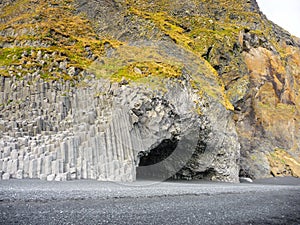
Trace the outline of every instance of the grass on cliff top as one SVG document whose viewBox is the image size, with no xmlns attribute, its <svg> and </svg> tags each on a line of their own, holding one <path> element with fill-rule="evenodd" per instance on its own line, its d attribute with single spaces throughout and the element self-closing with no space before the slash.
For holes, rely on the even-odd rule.
<svg viewBox="0 0 300 225">
<path fill-rule="evenodd" d="M 130 46 L 124 45 L 115 49 L 114 56 L 110 58 L 106 57 L 101 58 L 91 65 L 88 70 L 93 73 L 99 78 L 104 78 L 112 80 L 114 82 L 120 82 L 124 79 L 129 82 L 136 82 L 146 84 L 146 85 L 152 83 L 155 87 L 153 88 L 160 88 L 164 87 L 163 80 L 166 78 L 174 79 L 172 78 L 180 78 L 182 75 L 182 71 L 183 65 L 175 59 L 170 58 L 160 55 L 157 51 L 156 47 L 144 47 Z"/>
<path fill-rule="evenodd" d="M 68 67 L 74 66 L 79 69 L 85 69 L 93 62 L 90 58 L 92 53 L 93 58 L 101 57 L 104 52 L 105 46 L 111 46 L 115 47 L 121 44 L 117 41 L 113 40 L 99 40 L 92 27 L 91 23 L 82 15 L 77 15 L 74 13 L 73 0 L 57 0 L 47 1 L 43 0 L 39 1 L 31 0 L 18 0 L 4 8 L 0 17 L 4 22 L 0 23 L 0 30 L 4 31 L 8 31 L 8 35 L 1 37 L 0 42 L 5 43 L 18 43 L 19 47 L 4 48 L 0 50 L 0 65 L 4 68 L 1 72 L 2 75 L 8 75 L 3 66 L 9 66 L 17 64 L 24 64 L 24 60 L 30 63 L 23 65 L 24 68 L 29 67 L 34 65 L 41 68 L 43 72 L 43 78 L 49 78 L 53 79 L 61 77 L 58 71 L 48 72 L 48 67 L 50 62 L 40 66 L 33 56 L 29 56 L 24 59 L 20 57 L 23 51 L 31 52 L 31 50 L 38 51 L 40 50 L 49 54 L 56 52 L 55 59 L 51 62 L 68 60 Z M 26 73 L 29 71 L 24 70 L 17 72 Z M 67 75 L 62 77 L 70 79 Z M 25 8 L 23 4 L 28 5 Z"/>
<path fill-rule="evenodd" d="M 0 49 L 0 67 L 3 66 L 10 66 L 10 65 L 18 63 L 21 56 L 24 51 L 24 50 L 28 50 L 31 48 L 25 47 L 27 48 L 22 48 L 17 47 L 13 48 L 4 48 Z"/>
<path fill-rule="evenodd" d="M 69 59 L 69 65 L 82 69 L 90 68 L 92 60 L 88 58 L 87 47 L 91 50 L 96 58 L 102 59 L 106 46 L 118 49 L 121 43 L 112 39 L 106 40 L 98 40 L 90 22 L 82 15 L 75 15 L 74 10 L 74 0 L 53 0 L 49 1 L 43 0 L 39 1 L 33 0 L 18 0 L 5 8 L 0 16 L 6 22 L 0 25 L 0 30 L 12 29 L 18 34 L 6 37 L 1 37 L 0 41 L 12 43 L 16 41 L 24 46 L 28 42 L 37 41 L 47 45 L 35 47 L 36 52 L 40 49 L 47 52 L 58 52 L 60 56 L 57 60 Z M 218 47 L 223 45 L 225 50 L 232 48 L 233 43 L 237 40 L 239 32 L 245 28 L 231 22 L 228 17 L 223 21 L 213 21 L 209 18 L 200 16 L 182 17 L 171 16 L 170 11 L 171 1 L 155 1 L 155 7 L 151 8 L 148 1 L 137 1 L 127 0 L 129 8 L 128 12 L 146 20 L 150 20 L 162 31 L 177 43 L 189 51 L 193 52 L 203 63 L 201 76 L 209 76 L 204 79 L 199 76 L 193 77 L 194 84 L 198 82 L 200 88 L 214 98 L 219 99 L 226 108 L 234 110 L 225 92 L 225 86 L 223 81 L 212 66 L 213 64 L 206 61 L 202 57 L 209 47 L 214 46 Z M 158 57 L 153 59 L 142 49 L 130 53 L 135 54 L 135 58 L 129 55 L 130 51 L 125 54 L 120 50 L 121 55 L 113 59 L 105 59 L 104 64 L 97 67 L 98 75 L 118 81 L 123 78 L 133 81 L 140 80 L 150 76 L 165 77 L 180 77 L 181 66 L 167 60 Z M 6 49 L 0 52 L 1 65 L 21 64 L 20 55 L 23 49 L 18 47 L 10 49 Z M 56 77 L 58 72 L 47 72 L 47 65 L 44 69 L 44 77 Z M 248 16 L 255 20 L 255 13 L 248 12 L 240 15 L 239 21 Z M 243 7 L 240 3 L 238 7 L 229 6 L 232 12 L 241 12 Z M 220 6 L 229 7 L 226 1 L 222 0 Z M 238 66 L 238 62 L 232 62 L 232 67 Z M 128 57 L 134 58 L 131 62 L 127 61 Z"/>
<path fill-rule="evenodd" d="M 4 7 L 0 15 L 0 19 L 8 19 L 17 15 L 21 13 L 25 13 L 26 11 L 31 10 L 32 5 L 30 4 L 34 1 L 30 0 L 19 0 Z M 23 7 L 26 6 L 28 7 Z"/>
<path fill-rule="evenodd" d="M 183 74 L 183 68 L 190 76 L 191 74 L 190 80 L 193 87 L 203 94 L 204 93 L 213 98 L 220 101 L 224 106 L 233 111 L 233 107 L 225 96 L 225 91 L 224 86 L 218 76 L 209 63 L 204 60 L 200 60 L 196 55 L 188 51 L 187 51 L 184 58 L 174 58 L 163 51 L 161 47 L 149 46 L 130 46 L 124 45 L 114 50 L 114 57 L 110 58 L 104 57 L 98 60 L 100 62 L 92 64 L 89 71 L 95 74 L 99 78 L 108 78 L 119 83 L 123 78 L 129 82 L 136 82 L 148 84 L 155 80 L 158 87 L 164 86 L 163 81 L 166 78 L 180 78 Z M 156 82 L 158 79 L 162 82 Z"/>
<path fill-rule="evenodd" d="M 224 86 L 229 87 L 232 81 L 229 77 L 225 78 L 221 77 L 222 73 L 227 73 L 232 77 L 232 71 L 239 72 L 243 68 L 242 72 L 247 73 L 246 65 L 241 66 L 241 60 L 239 60 L 242 56 L 236 56 L 233 52 L 234 44 L 239 43 L 239 34 L 255 24 L 255 30 L 250 30 L 250 32 L 262 37 L 267 36 L 271 44 L 275 47 L 282 57 L 286 56 L 283 49 L 277 41 L 275 37 L 271 36 L 271 27 L 268 21 L 264 20 L 261 16 L 258 11 L 250 11 L 250 2 L 244 1 L 235 4 L 233 1 L 220 0 L 213 2 L 210 0 L 200 1 L 187 1 L 191 10 L 199 8 L 199 3 L 204 8 L 212 12 L 219 14 L 220 19 L 214 19 L 214 16 L 210 16 L 205 10 L 199 14 L 195 13 L 187 12 L 188 17 L 184 12 L 179 11 L 180 8 L 185 9 L 182 2 L 173 2 L 162 0 L 163 1 L 154 0 L 150 5 L 148 1 L 142 0 L 126 0 L 129 9 L 129 13 L 136 15 L 146 20 L 151 20 L 162 31 L 178 44 L 198 55 L 201 60 L 204 54 L 206 60 L 210 63 L 212 72 L 218 76 L 221 92 L 226 92 Z M 220 57 L 222 53 L 227 54 L 231 54 L 230 64 L 220 70 L 221 75 L 216 73 L 213 67 L 217 67 L 222 63 Z M 229 102 L 227 95 L 224 93 L 224 102 Z M 231 89 L 229 92 L 231 99 L 235 95 Z M 242 97 L 245 92 L 243 89 L 237 97 Z M 213 49 L 210 53 L 210 55 L 206 55 L 209 48 Z M 227 107 L 232 108 L 230 102 Z M 209 88 L 206 89 L 209 93 Z M 232 86 L 236 87 L 238 84 Z"/>
<path fill-rule="evenodd" d="M 225 54 L 229 53 L 232 54 L 230 65 L 225 69 L 228 71 L 239 71 L 240 63 L 241 63 L 233 53 L 234 44 L 238 43 L 240 32 L 244 30 L 247 26 L 236 23 L 247 17 L 251 17 L 251 21 L 260 18 L 257 13 L 249 12 L 242 12 L 244 8 L 243 4 L 238 4 L 239 7 L 232 5 L 228 7 L 228 1 L 220 1 L 220 4 L 227 9 L 231 9 L 228 12 L 234 13 L 240 16 L 236 21 L 232 21 L 226 13 L 225 18 L 218 21 L 208 17 L 193 14 L 188 16 L 174 16 L 172 13 L 175 7 L 167 1 L 154 1 L 153 7 L 149 7 L 149 5 L 146 1 L 140 0 L 134 1 L 128 0 L 129 12 L 142 18 L 154 22 L 158 28 L 166 34 L 178 44 L 197 55 L 209 69 L 202 73 L 205 77 L 209 74 L 213 74 L 220 87 L 218 91 L 214 90 L 215 87 L 204 85 L 210 95 L 216 98 L 216 93 L 222 93 L 223 103 L 228 109 L 234 109 L 228 98 L 225 89 L 225 84 L 222 77 L 218 74 L 213 66 L 218 65 L 221 52 L 219 52 L 220 48 Z M 182 7 L 181 3 L 177 2 L 175 4 L 178 8 Z M 209 48 L 213 49 L 209 56 L 207 53 Z M 198 4 L 199 2 L 195 0 L 194 4 Z M 212 4 L 209 0 L 206 4 Z M 220 5 L 214 6 L 220 9 Z M 205 60 L 203 57 L 205 55 Z"/>
</svg>

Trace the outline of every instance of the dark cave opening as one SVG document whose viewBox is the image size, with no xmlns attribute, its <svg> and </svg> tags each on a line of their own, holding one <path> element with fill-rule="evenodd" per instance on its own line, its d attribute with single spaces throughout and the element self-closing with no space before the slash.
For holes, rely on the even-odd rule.
<svg viewBox="0 0 300 225">
<path fill-rule="evenodd" d="M 167 169 L 162 166 L 150 166 L 161 162 L 168 158 L 174 151 L 178 145 L 178 141 L 175 137 L 171 139 L 164 139 L 158 146 L 154 148 L 149 152 L 140 152 L 138 155 L 139 159 L 139 163 L 136 172 L 136 178 L 139 179 L 158 179 L 162 178 L 166 171 L 163 170 Z"/>
</svg>

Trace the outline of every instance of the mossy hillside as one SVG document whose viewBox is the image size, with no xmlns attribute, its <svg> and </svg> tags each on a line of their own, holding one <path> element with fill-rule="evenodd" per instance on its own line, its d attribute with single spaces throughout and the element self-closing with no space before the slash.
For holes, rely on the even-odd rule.
<svg viewBox="0 0 300 225">
<path fill-rule="evenodd" d="M 110 57 L 104 57 L 100 58 L 89 67 L 88 71 L 96 75 L 97 78 L 102 78 L 109 79 L 113 82 L 124 83 L 139 83 L 150 87 L 154 89 L 159 89 L 163 91 L 165 90 L 165 83 L 166 79 L 181 79 L 183 75 L 183 64 L 172 58 L 161 55 L 158 51 L 158 48 L 153 46 L 133 46 L 123 45 L 114 49 L 114 54 Z"/>
<path fill-rule="evenodd" d="M 178 21 L 173 17 L 167 14 L 167 12 L 154 12 L 141 11 L 134 7 L 130 7 L 129 12 L 139 16 L 145 19 L 151 20 L 164 32 L 172 39 L 178 44 L 197 55 L 198 55 L 199 60 L 202 60 L 205 67 L 202 74 L 205 76 L 213 75 L 215 80 L 217 80 L 217 83 L 219 90 L 215 90 L 217 88 L 202 81 L 206 79 L 196 78 L 194 79 L 200 82 L 201 79 L 203 89 L 207 89 L 204 91 L 214 98 L 221 99 L 223 105 L 224 105 L 229 109 L 233 109 L 233 107 L 229 101 L 225 93 L 225 86 L 213 67 L 204 60 L 199 53 L 201 53 L 197 46 L 197 42 L 192 38 L 196 35 L 192 34 L 187 34 L 184 28 L 180 25 L 182 21 Z M 199 33 L 204 32 L 211 33 L 211 30 L 205 29 L 200 29 Z M 215 95 L 219 92 L 222 95 Z"/>
<path fill-rule="evenodd" d="M 196 77 L 197 82 L 202 82 L 202 88 L 206 88 L 206 92 L 215 98 L 221 97 L 223 104 L 233 108 L 231 104 L 223 103 L 228 101 L 227 90 L 232 93 L 237 84 L 231 82 L 246 71 L 240 56 L 240 46 L 237 45 L 240 33 L 253 22 L 264 25 L 263 21 L 257 11 L 249 11 L 249 6 L 244 2 L 233 4 L 229 1 L 219 1 L 214 4 L 209 1 L 189 1 L 184 4 L 179 1 L 154 1 L 149 2 L 140 0 L 136 1 L 127 0 L 127 13 L 152 22 L 162 31 L 178 44 L 197 55 L 200 60 L 206 60 L 202 75 L 207 76 L 216 75 L 215 80 L 219 87 L 214 87 L 205 83 L 205 79 Z M 62 75 L 65 71 L 58 70 L 50 72 L 47 64 L 51 64 L 55 61 L 61 62 L 67 59 L 69 68 L 73 66 L 81 70 L 89 67 L 94 60 L 102 57 L 106 45 L 117 47 L 122 43 L 111 40 L 98 40 L 90 22 L 82 15 L 75 15 L 73 1 L 27 1 L 28 7 L 25 11 L 21 6 L 21 0 L 5 8 L 2 19 L 6 22 L 0 25 L 3 30 L 12 29 L 19 35 L 12 35 L 4 36 L 2 42 L 9 43 L 17 42 L 21 46 L 31 45 L 35 41 L 47 47 L 34 47 L 37 53 L 40 49 L 47 54 L 58 53 L 58 59 L 42 65 L 43 77 L 63 77 L 73 79 L 66 74 Z M 129 76 L 130 80 L 136 80 L 130 72 L 130 64 L 125 66 L 118 75 Z M 13 57 L 3 64 L 20 63 Z M 263 36 L 261 30 L 251 30 L 249 31 Z M 186 4 L 191 8 L 182 12 Z M 13 54 L 1 53 L 3 57 Z M 113 67 L 111 64 L 106 66 Z M 92 51 L 92 57 L 89 56 Z M 209 14 L 214 11 L 213 15 Z M 26 73 L 29 71 L 21 71 Z"/>
<path fill-rule="evenodd" d="M 1 60 L 0 65 L 2 68 L 1 75 L 7 75 L 6 67 L 14 65 L 22 64 L 26 61 L 25 65 L 19 73 L 24 74 L 31 72 L 27 67 L 40 67 L 40 72 L 42 77 L 55 78 L 63 77 L 67 79 L 73 79 L 64 71 L 57 70 L 55 71 L 49 71 L 49 67 L 55 62 L 67 61 L 67 68 L 74 67 L 79 70 L 86 69 L 96 58 L 101 56 L 104 52 L 105 46 L 117 46 L 121 43 L 113 40 L 99 40 L 94 32 L 90 23 L 83 15 L 75 15 L 74 10 L 73 1 L 27 1 L 28 6 L 27 10 L 23 10 L 23 1 L 16 1 L 15 4 L 3 8 L 4 14 L 0 15 L 3 22 L 0 25 L 1 32 L 5 34 L 1 38 L 0 43 L 5 46 L 9 47 L 1 49 L 0 54 Z M 32 52 L 42 51 L 44 56 L 46 54 L 55 56 L 50 60 L 44 58 L 42 65 L 30 54 L 25 54 L 27 57 L 21 57 L 21 52 Z"/>
<path fill-rule="evenodd" d="M 4 43 L 19 43 L 19 47 L 13 46 L 9 48 L 4 48 L 0 53 L 1 60 L 0 65 L 3 69 L 0 71 L 3 76 L 16 75 L 20 77 L 33 72 L 38 68 L 40 77 L 46 79 L 75 79 L 57 67 L 53 68 L 53 64 L 58 66 L 60 62 L 68 61 L 68 67 L 75 67 L 79 69 L 85 69 L 90 68 L 91 63 L 95 60 L 100 61 L 104 52 L 105 48 L 117 48 L 123 43 L 107 39 L 99 41 L 97 36 L 93 31 L 89 22 L 84 16 L 74 15 L 72 1 L 53 1 L 49 3 L 45 1 L 40 2 L 28 1 L 29 6 L 27 11 L 23 11 L 20 2 L 5 8 L 6 14 L 10 16 L 5 23 L 1 24 L 1 30 L 12 29 L 16 32 L 23 30 L 32 32 L 24 32 L 24 35 L 4 36 L 1 41 Z M 162 79 L 167 78 L 173 78 L 181 76 L 181 66 L 168 63 L 161 57 L 156 61 L 149 60 L 144 62 L 140 60 L 133 63 L 120 64 L 121 59 L 106 59 L 104 67 L 106 72 L 97 75 L 119 82 L 122 78 L 132 81 L 136 81 L 141 80 L 150 76 Z M 35 47 L 29 45 L 34 41 L 38 41 L 41 46 Z M 42 58 L 37 60 L 37 52 L 42 52 Z M 94 53 L 92 59 L 87 56 L 90 52 Z M 134 69 L 141 71 L 141 74 L 134 72 Z M 143 54 L 139 54 L 139 59 L 144 58 Z M 39 64 L 39 60 L 43 61 L 42 65 Z M 11 15 L 11 11 L 17 12 Z M 145 51 L 139 49 L 140 53 Z M 128 57 L 124 55 L 123 58 Z"/>
<path fill-rule="evenodd" d="M 19 14 L 23 14 L 26 12 L 31 10 L 35 5 L 36 2 L 37 4 L 37 1 L 27 0 L 20 0 L 16 1 L 12 4 L 10 4 L 1 9 L 2 11 L 0 17 L 1 20 L 7 20 L 15 17 L 19 15 Z M 24 5 L 27 5 L 27 7 L 24 7 Z"/>
<path fill-rule="evenodd" d="M 98 64 L 98 63 L 93 64 L 88 71 L 95 73 L 98 78 L 107 78 L 115 82 L 121 82 L 125 79 L 128 82 L 143 82 L 147 78 L 154 77 L 162 79 L 169 78 L 180 78 L 182 75 L 182 68 L 178 65 L 167 64 L 162 62 L 141 61 L 139 62 L 129 62 L 125 64 L 121 61 L 117 59 L 111 59 L 105 58 L 107 59 L 102 59 L 102 63 Z"/>
<path fill-rule="evenodd" d="M 28 9 L 24 11 L 21 5 L 25 2 L 17 1 L 14 5 L 10 5 L 4 9 L 5 13 L 2 17 L 6 22 L 1 24 L 1 30 L 12 29 L 17 33 L 23 30 L 24 35 L 7 35 L 2 38 L 2 43 L 19 43 L 19 47 L 4 48 L 0 53 L 1 61 L 0 65 L 3 69 L 0 74 L 7 76 L 10 74 L 20 74 L 17 76 L 22 76 L 30 72 L 32 67 L 36 66 L 41 68 L 41 78 L 58 79 L 56 78 L 73 79 L 65 73 L 66 72 L 56 68 L 54 71 L 49 72 L 53 64 L 68 61 L 68 67 L 73 66 L 80 69 L 84 69 L 89 68 L 93 60 L 101 58 L 105 48 L 116 48 L 122 44 L 120 42 L 109 40 L 98 40 L 97 36 L 93 31 L 89 22 L 84 16 L 74 15 L 72 1 L 41 1 L 38 5 L 36 1 L 27 1 Z M 161 59 L 156 62 L 138 62 L 134 65 L 130 64 L 120 66 L 116 61 L 109 60 L 104 67 L 111 68 L 112 71 L 107 70 L 104 74 L 114 81 L 119 80 L 123 77 L 127 79 L 135 81 L 141 78 L 154 74 L 158 77 L 178 77 L 180 70 L 178 66 L 170 65 L 168 63 L 162 63 Z M 54 59 L 43 59 L 43 65 L 39 65 L 36 59 L 36 52 L 41 51 L 43 55 L 55 55 Z M 43 46 L 33 47 L 26 47 L 37 40 Z M 140 68 L 142 74 L 133 73 L 132 68 Z M 87 47 L 93 54 L 93 59 L 88 58 Z M 22 71 L 19 71 L 20 65 L 22 65 Z M 9 19 L 5 18 L 6 14 Z M 8 65 L 11 68 L 7 69 Z"/>
<path fill-rule="evenodd" d="M 220 11 L 224 11 L 223 15 L 229 12 L 252 12 L 256 10 L 253 4 L 247 0 L 242 0 L 238 2 L 235 1 L 221 0 L 214 1 L 210 0 L 190 0 L 184 1 L 176 0 L 172 1 L 168 0 L 153 0 L 149 1 L 141 0 L 126 0 L 127 5 L 134 6 L 138 7 L 141 10 L 148 12 L 167 11 L 175 14 L 179 12 L 193 14 L 199 14 L 206 15 L 208 14 L 213 15 Z"/>
<path fill-rule="evenodd" d="M 234 23 L 228 18 L 222 21 L 218 21 L 211 17 L 204 17 L 199 15 L 202 13 L 175 16 L 172 15 L 172 7 L 171 5 L 180 3 L 171 3 L 168 1 L 154 2 L 160 6 L 158 8 L 151 7 L 143 1 L 135 1 L 128 4 L 133 6 L 129 8 L 130 12 L 150 20 L 154 21 L 154 23 L 177 43 L 186 48 L 192 51 L 200 57 L 202 56 L 216 69 L 224 58 L 221 54 L 224 53 L 229 53 L 230 65 L 221 65 L 225 68 L 220 69 L 219 74 L 225 82 L 225 86 L 229 86 L 233 71 L 239 74 L 242 63 L 239 56 L 235 54 L 241 50 L 237 49 L 234 53 L 234 49 L 238 41 L 239 35 L 246 27 L 236 23 Z M 227 80 L 223 78 L 225 73 L 230 73 Z M 255 13 L 249 12 L 254 18 Z M 194 5 L 200 2 L 198 1 L 194 1 Z M 237 12 L 236 6 L 234 8 L 235 12 Z M 241 67 L 246 71 L 245 66 Z"/>
<path fill-rule="evenodd" d="M 113 55 L 110 57 L 103 57 L 92 64 L 89 71 L 97 75 L 98 78 L 109 78 L 115 81 L 120 82 L 123 78 L 129 82 L 139 82 L 147 85 L 150 84 L 155 88 L 162 88 L 165 83 L 165 79 L 177 79 L 178 83 L 182 79 L 188 79 L 191 83 L 193 88 L 197 89 L 202 96 L 206 95 L 220 102 L 228 109 L 233 110 L 233 107 L 230 103 L 225 95 L 224 85 L 210 64 L 204 60 L 201 60 L 198 56 L 188 50 L 180 57 L 175 57 L 168 53 L 169 49 L 159 45 L 159 43 L 154 44 L 150 46 L 133 46 L 123 45 L 115 49 Z M 173 49 L 173 51 L 183 51 L 179 49 Z"/>
<path fill-rule="evenodd" d="M 239 3 L 233 4 L 229 1 L 218 1 L 214 4 L 210 1 L 188 1 L 184 3 L 180 3 L 179 1 L 152 1 L 152 5 L 145 1 L 141 0 L 137 1 L 127 0 L 127 4 L 129 5 L 129 12 L 133 13 L 147 19 L 154 21 L 161 29 L 178 43 L 186 47 L 189 46 L 197 53 L 204 54 L 210 46 L 212 46 L 216 41 L 220 41 L 224 44 L 225 37 L 228 38 L 227 44 L 231 44 L 231 48 L 238 39 L 239 32 L 249 27 L 245 24 L 241 23 L 241 21 L 247 21 L 249 24 L 249 17 L 253 19 L 256 22 L 262 22 L 260 15 L 256 12 L 247 12 L 248 7 L 244 6 L 248 4 Z M 216 19 L 217 15 L 212 14 L 213 11 L 216 14 L 225 10 L 226 13 L 222 13 L 222 17 Z M 184 8 L 185 3 L 189 5 L 190 10 Z M 232 13 L 237 14 L 237 17 L 232 17 Z"/>
<path fill-rule="evenodd" d="M 127 0 L 129 12 L 147 20 L 154 22 L 160 29 L 177 43 L 184 47 L 205 58 L 218 73 L 230 95 L 237 89 L 240 82 L 238 80 L 248 74 L 248 70 L 243 60 L 242 51 L 243 47 L 239 36 L 246 30 L 251 34 L 256 35 L 258 39 L 265 40 L 267 38 L 273 48 L 280 53 L 283 58 L 286 55 L 284 46 L 278 42 L 277 38 L 272 30 L 272 26 L 249 1 L 236 2 L 219 0 L 214 3 L 211 1 L 187 1 L 184 4 L 178 1 L 151 1 L 152 4 L 146 1 L 140 0 Z M 233 99 L 240 99 L 244 97 L 243 95 Z M 243 90 L 240 94 L 246 94 Z"/>
</svg>

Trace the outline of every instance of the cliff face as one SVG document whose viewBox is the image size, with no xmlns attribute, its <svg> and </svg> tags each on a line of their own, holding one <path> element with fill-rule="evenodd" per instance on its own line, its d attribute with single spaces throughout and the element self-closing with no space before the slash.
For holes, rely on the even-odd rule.
<svg viewBox="0 0 300 225">
<path fill-rule="evenodd" d="M 132 181 L 139 177 L 166 179 L 170 177 L 186 179 L 207 179 L 237 182 L 239 175 L 254 178 L 283 175 L 300 176 L 300 129 L 299 116 L 300 96 L 300 45 L 298 40 L 268 20 L 259 10 L 255 0 L 233 1 L 218 0 L 158 1 L 131 0 L 107 1 L 62 0 L 50 1 L 17 0 L 1 2 L 0 31 L 0 85 L 0 164 L 1 178 L 6 179 L 10 177 L 21 178 L 26 177 L 56 180 L 88 178 L 94 179 Z"/>
</svg>

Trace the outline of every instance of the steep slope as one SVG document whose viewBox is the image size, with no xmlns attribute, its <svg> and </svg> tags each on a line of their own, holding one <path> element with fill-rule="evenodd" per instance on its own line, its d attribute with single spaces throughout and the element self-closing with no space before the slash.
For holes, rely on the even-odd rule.
<svg viewBox="0 0 300 225">
<path fill-rule="evenodd" d="M 164 179 L 170 177 L 187 179 L 194 178 L 204 178 L 236 182 L 239 175 L 255 178 L 282 175 L 299 176 L 300 130 L 299 115 L 300 51 L 299 42 L 279 27 L 269 21 L 259 10 L 255 0 L 233 1 L 217 0 L 160 1 L 130 0 L 109 1 L 61 0 L 48 1 L 17 0 L 1 2 L 0 30 L 1 34 L 0 67 L 1 80 L 0 99 L 0 141 L 2 177 L 28 177 L 50 179 L 90 178 L 104 180 L 134 180 L 137 172 L 137 176 Z"/>
<path fill-rule="evenodd" d="M 299 55 L 299 41 L 271 22 L 261 13 L 255 1 L 242 1 L 238 3 L 230 1 L 126 1 L 126 7 L 124 5 L 112 7 L 101 3 L 103 8 L 91 7 L 92 2 L 79 1 L 82 5 L 78 8 L 97 22 L 100 35 L 108 35 L 124 41 L 133 41 L 137 39 L 150 40 L 161 40 L 172 41 L 206 59 L 217 72 L 225 88 L 226 94 L 234 106 L 236 125 L 242 147 L 241 173 L 247 176 L 255 177 L 266 176 L 269 172 L 268 152 L 272 152 L 276 149 L 285 149 L 294 157 L 299 159 L 299 96 Z M 112 18 L 117 22 L 116 27 L 112 28 L 101 19 L 103 14 L 105 18 Z M 125 8 L 126 12 L 117 14 L 106 8 Z M 278 173 L 293 173 L 286 164 L 287 171 L 278 171 Z"/>
</svg>

